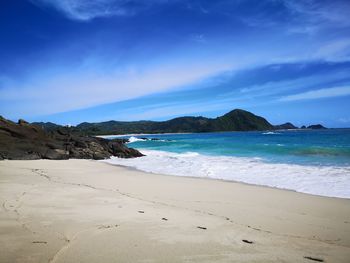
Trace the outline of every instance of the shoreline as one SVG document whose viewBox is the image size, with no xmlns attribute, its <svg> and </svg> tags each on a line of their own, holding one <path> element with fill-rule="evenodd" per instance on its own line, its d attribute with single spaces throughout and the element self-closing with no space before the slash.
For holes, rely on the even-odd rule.
<svg viewBox="0 0 350 263">
<path fill-rule="evenodd" d="M 259 158 L 249 157 L 245 157 L 210 155 L 206 155 L 194 152 L 195 156 L 190 157 L 185 154 L 180 153 L 142 148 L 136 148 L 146 156 L 135 159 L 121 159 L 112 157 L 101 161 L 115 165 L 120 165 L 126 167 L 132 167 L 139 171 L 160 174 L 184 177 L 192 177 L 228 181 L 293 191 L 306 194 L 344 199 L 350 199 L 350 183 L 348 175 L 350 174 L 350 166 L 335 166 L 305 165 L 296 163 L 268 162 Z"/>
<path fill-rule="evenodd" d="M 181 132 L 183 133 L 153 133 L 135 134 L 127 134 L 105 135 L 97 135 L 94 137 L 106 138 L 106 139 L 114 137 L 118 137 L 133 136 L 140 136 L 157 135 L 173 135 L 190 134 L 195 134 L 195 132 L 191 132 L 187 133 Z"/>
<path fill-rule="evenodd" d="M 220 131 L 200 132 L 189 132 L 169 133 L 145 133 L 137 134 L 139 133 L 128 134 L 124 134 L 104 135 L 95 135 L 95 137 L 105 138 L 116 137 L 132 136 L 136 136 L 163 135 L 171 135 L 192 134 L 199 134 L 218 133 L 222 133 L 243 132 L 248 132 L 246 133 L 253 132 L 267 132 L 272 131 L 270 132 L 279 131 L 285 132 L 292 131 L 315 131 L 336 130 L 349 130 L 350 128 L 350 127 L 346 127 L 338 128 L 327 127 L 326 129 L 313 129 L 309 128 L 301 129 L 303 128 L 293 129 L 283 129 L 263 130 L 243 131 Z"/>
<path fill-rule="evenodd" d="M 108 162 L 104 160 L 98 160 L 96 161 L 101 162 L 112 166 L 116 166 L 122 168 L 132 171 L 149 174 L 163 176 L 179 177 L 183 178 L 187 178 L 203 180 L 216 181 L 221 181 L 227 183 L 241 184 L 244 185 L 264 188 L 291 192 L 304 195 L 319 197 L 323 198 L 342 199 L 349 200 L 350 202 L 350 198 L 346 197 L 342 197 L 330 196 L 320 195 L 309 193 L 300 192 L 296 190 L 285 188 L 280 188 L 267 185 L 263 185 L 232 180 L 216 178 L 207 177 L 189 176 L 185 176 L 166 174 L 144 171 L 135 167 L 128 166 L 120 164 L 115 164 Z"/>
<path fill-rule="evenodd" d="M 220 180 L 162 175 L 144 172 L 98 161 L 73 159 L 61 161 L 44 160 L 26 161 L 0 161 L 0 200 L 2 204 L 0 208 L 0 262 L 116 262 L 142 262 L 146 261 L 161 262 L 311 262 L 308 258 L 315 258 L 328 262 L 347 262 L 350 257 L 350 200 L 345 199 L 304 194 L 292 191 Z"/>
</svg>

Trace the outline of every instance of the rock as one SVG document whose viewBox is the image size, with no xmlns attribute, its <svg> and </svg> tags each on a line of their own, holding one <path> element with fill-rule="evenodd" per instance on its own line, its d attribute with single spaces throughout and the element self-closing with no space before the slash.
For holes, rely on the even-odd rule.
<svg viewBox="0 0 350 263">
<path fill-rule="evenodd" d="M 114 156 L 119 156 L 117 157 L 125 158 L 140 157 L 144 156 L 143 154 L 136 150 L 132 148 L 128 148 L 125 144 L 122 143 L 118 140 L 111 140 L 108 142 L 108 146 L 111 152 Z"/>
<path fill-rule="evenodd" d="M 98 160 L 108 158 L 112 156 L 116 156 L 124 158 L 130 158 L 143 156 L 140 152 L 125 145 L 125 140 L 110 140 L 99 138 L 84 136 L 78 133 L 72 133 L 69 127 L 60 127 L 49 132 L 44 131 L 40 126 L 30 124 L 23 120 L 19 120 L 17 124 L 13 122 L 0 117 L 0 160 L 7 159 L 27 160 L 40 159 L 52 159 L 59 160 L 72 158 L 83 159 L 94 159 Z"/>
<path fill-rule="evenodd" d="M 77 140 L 74 142 L 74 146 L 78 147 L 79 148 L 86 148 L 87 146 L 87 144 L 83 141 Z"/>
<path fill-rule="evenodd" d="M 300 129 L 306 129 L 306 126 L 304 124 L 303 127 L 302 125 Z"/>
<path fill-rule="evenodd" d="M 42 157 L 42 158 L 47 159 L 51 159 L 60 160 L 69 159 L 69 152 L 66 151 L 62 149 L 48 149 L 48 151 Z"/>
<path fill-rule="evenodd" d="M 22 119 L 19 119 L 18 122 L 19 125 L 23 125 L 30 124 L 28 122 Z"/>
<path fill-rule="evenodd" d="M 110 156 L 109 154 L 102 152 L 96 152 L 94 153 L 93 154 L 93 159 L 97 160 L 101 160 L 109 158 Z"/>
</svg>

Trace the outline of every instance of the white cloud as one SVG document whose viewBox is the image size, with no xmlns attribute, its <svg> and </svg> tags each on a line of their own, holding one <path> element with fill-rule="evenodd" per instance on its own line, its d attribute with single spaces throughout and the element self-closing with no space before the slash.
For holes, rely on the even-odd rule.
<svg viewBox="0 0 350 263">
<path fill-rule="evenodd" d="M 265 83 L 261 84 L 257 84 L 243 87 L 238 87 L 232 91 L 218 96 L 223 97 L 229 97 L 233 96 L 243 98 L 247 100 L 260 97 L 278 97 L 282 95 L 286 94 L 286 92 L 292 92 L 300 89 L 301 87 L 310 89 L 321 85 L 326 85 L 329 83 L 333 83 L 336 81 L 343 81 L 348 79 L 349 75 L 347 71 L 332 71 L 328 72 L 324 72 L 321 74 L 314 74 L 309 76 L 290 79 L 285 79 L 277 81 L 269 81 Z M 274 70 L 279 70 L 278 64 L 271 67 Z M 302 70 L 305 64 L 301 64 L 297 67 Z"/>
<path fill-rule="evenodd" d="M 195 42 L 201 43 L 202 44 L 207 42 L 206 38 L 205 38 L 204 34 L 193 34 L 192 36 L 191 34 L 191 39 Z"/>
<path fill-rule="evenodd" d="M 317 0 L 278 0 L 283 3 L 291 16 L 288 20 L 288 24 L 287 33 L 296 34 L 305 34 L 313 37 L 317 35 L 326 33 L 327 34 L 332 33 L 334 29 L 345 28 L 350 26 L 349 14 L 350 10 L 350 1 L 326 0 L 321 1 Z M 274 1 L 276 0 L 269 0 Z"/>
<path fill-rule="evenodd" d="M 336 121 L 343 123 L 350 123 L 350 118 L 340 118 Z"/>
<path fill-rule="evenodd" d="M 334 62 L 342 61 L 346 61 L 350 60 L 350 38 L 345 38 L 343 39 L 339 39 L 328 43 L 322 46 L 317 50 L 315 54 L 315 58 L 320 58 L 324 59 L 328 61 L 336 61 Z"/>
<path fill-rule="evenodd" d="M 69 18 L 75 20 L 87 21 L 99 17 L 105 17 L 116 16 L 131 15 L 137 12 L 154 4 L 164 3 L 168 1 L 164 0 L 151 0 L 147 1 L 137 0 L 29 0 L 34 4 L 44 8 L 47 7 L 55 8 L 57 10 L 65 14 Z"/>
<path fill-rule="evenodd" d="M 329 98 L 342 96 L 346 96 L 350 95 L 350 86 L 345 86 L 341 87 L 337 87 L 327 88 L 309 91 L 301 93 L 285 96 L 281 98 L 280 97 L 280 101 L 292 101 L 305 100 L 309 100 L 325 98 Z"/>
<path fill-rule="evenodd" d="M 350 9 L 350 2 L 346 1 L 342 1 L 332 0 L 328 1 L 310 0 L 292 0 L 294 1 L 286 0 L 282 0 L 285 6 L 293 13 L 297 15 L 302 15 L 309 23 L 318 24 L 322 23 L 326 23 L 341 27 L 344 26 L 349 26 L 350 22 L 348 18 Z"/>
<path fill-rule="evenodd" d="M 44 71 L 23 83 L 12 81 L 5 82 L 6 89 L 0 89 L 0 100 L 2 104 L 2 111 L 7 115 L 5 105 L 11 105 L 12 110 L 15 106 L 17 116 L 48 114 L 63 112 L 96 106 L 102 104 L 116 102 L 165 91 L 194 83 L 203 79 L 214 75 L 228 69 L 230 66 L 219 63 L 206 63 L 201 65 L 185 62 L 182 64 L 164 65 L 160 65 L 144 70 L 135 67 L 120 69 L 113 72 L 109 72 L 105 74 L 91 70 L 74 71 L 70 73 L 55 74 L 51 76 L 45 76 Z"/>
</svg>

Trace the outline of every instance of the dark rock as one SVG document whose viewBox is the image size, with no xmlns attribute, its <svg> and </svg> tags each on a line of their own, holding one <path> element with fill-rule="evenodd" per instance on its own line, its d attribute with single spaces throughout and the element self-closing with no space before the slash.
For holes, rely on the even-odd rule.
<svg viewBox="0 0 350 263">
<path fill-rule="evenodd" d="M 101 152 L 94 152 L 93 155 L 93 159 L 97 160 L 101 160 L 109 158 L 111 156 L 107 153 Z"/>
<path fill-rule="evenodd" d="M 111 140 L 107 142 L 107 145 L 113 155 L 116 156 L 123 158 L 140 157 L 144 155 L 140 153 L 140 152 L 132 148 L 128 148 L 125 144 L 119 142 L 121 141 L 118 140 Z"/>
<path fill-rule="evenodd" d="M 23 125 L 30 124 L 28 122 L 22 119 L 19 119 L 18 122 L 19 125 Z"/>
<path fill-rule="evenodd" d="M 66 151 L 62 149 L 48 149 L 48 150 L 42 157 L 42 158 L 47 159 L 51 159 L 60 160 L 69 159 L 69 152 Z"/>
<path fill-rule="evenodd" d="M 311 125 L 306 128 L 310 129 L 327 129 L 327 128 L 320 124 L 315 124 L 317 125 Z"/>
<path fill-rule="evenodd" d="M 304 124 L 303 127 L 302 125 L 300 129 L 306 129 L 306 126 Z"/>
<path fill-rule="evenodd" d="M 138 157 L 143 156 L 140 152 L 125 145 L 125 140 L 110 140 L 99 138 L 84 136 L 78 133 L 72 133 L 69 127 L 59 127 L 58 129 L 47 132 L 37 125 L 33 125 L 23 120 L 19 120 L 18 124 L 0 117 L 0 160 L 7 159 L 27 160 L 40 159 L 52 159 L 59 160 L 72 158 L 83 159 L 94 159 L 98 160 L 108 158 L 112 156 L 116 156 L 126 158 Z"/>
<path fill-rule="evenodd" d="M 74 142 L 74 146 L 78 147 L 79 148 L 86 148 L 87 146 L 87 144 L 83 141 L 77 140 Z"/>
</svg>

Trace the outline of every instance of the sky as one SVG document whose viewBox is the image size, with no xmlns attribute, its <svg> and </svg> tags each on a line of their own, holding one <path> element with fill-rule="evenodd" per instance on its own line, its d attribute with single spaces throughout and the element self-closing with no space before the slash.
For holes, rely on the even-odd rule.
<svg viewBox="0 0 350 263">
<path fill-rule="evenodd" d="M 57 123 L 74 125 L 84 121 L 93 122 L 112 120 L 165 120 L 180 116 L 195 116 L 216 117 L 236 108 L 244 109 L 264 117 L 273 124 L 280 124 L 288 121 L 298 126 L 320 123 L 328 127 L 350 127 L 350 12 L 350 1 L 346 0 L 173 0 L 0 0 L 0 115 L 13 120 L 21 118 L 31 121 L 49 121 Z"/>
</svg>

